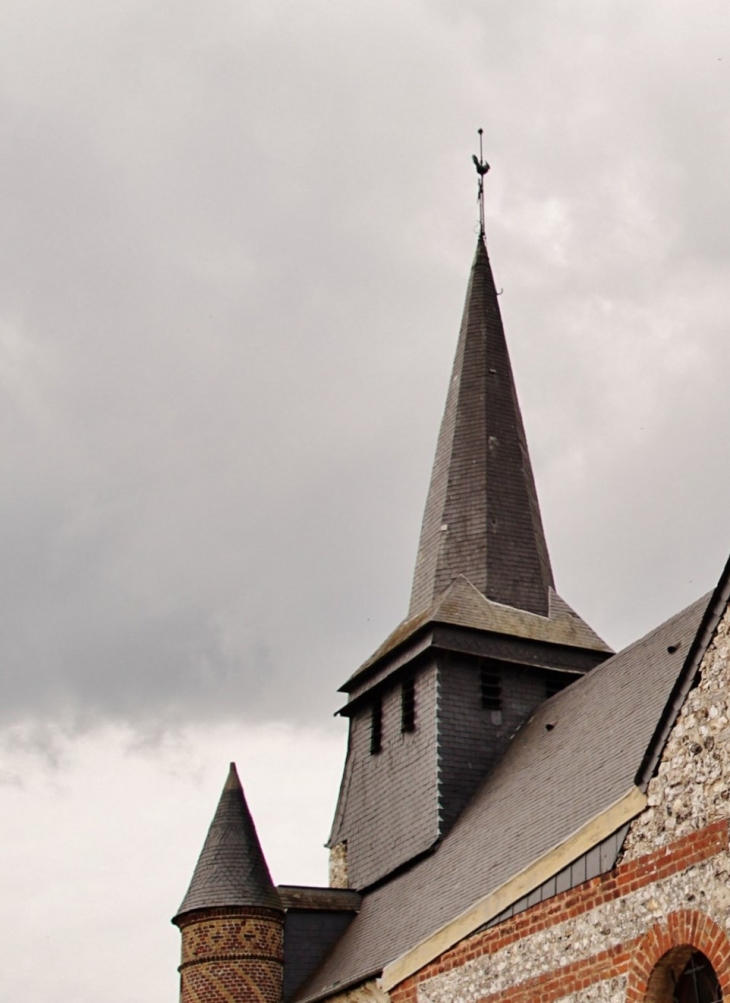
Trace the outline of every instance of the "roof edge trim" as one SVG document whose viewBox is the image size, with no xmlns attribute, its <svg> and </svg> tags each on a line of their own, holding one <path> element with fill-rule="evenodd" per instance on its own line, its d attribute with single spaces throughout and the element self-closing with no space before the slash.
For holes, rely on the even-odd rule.
<svg viewBox="0 0 730 1003">
<path fill-rule="evenodd" d="M 637 786 L 632 786 L 624 795 L 573 833 L 475 904 L 385 967 L 380 980 L 381 987 L 387 992 L 497 916 L 515 902 L 527 895 L 643 811 L 647 802 L 646 796 Z"/>
</svg>

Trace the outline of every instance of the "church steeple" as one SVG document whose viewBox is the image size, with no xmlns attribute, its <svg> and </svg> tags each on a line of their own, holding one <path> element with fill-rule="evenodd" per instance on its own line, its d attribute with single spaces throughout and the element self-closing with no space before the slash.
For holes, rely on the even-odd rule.
<svg viewBox="0 0 730 1003">
<path fill-rule="evenodd" d="M 480 229 L 423 521 L 408 616 L 341 688 L 349 697 L 341 713 L 350 719 L 348 755 L 330 843 L 338 877 L 346 870 L 349 886 L 356 889 L 368 888 L 431 849 L 442 839 L 489 771 L 495 766 L 524 720 L 541 701 L 603 661 L 611 650 L 556 593 L 484 231 L 483 180 L 490 166 L 474 158 L 479 182 Z"/>
<path fill-rule="evenodd" d="M 458 576 L 465 576 L 487 599 L 546 617 L 549 611 L 549 591 L 554 585 L 524 429 L 503 328 L 495 284 L 484 238 L 480 233 L 470 277 L 458 343 L 423 521 L 408 617 L 427 609 Z"/>
</svg>

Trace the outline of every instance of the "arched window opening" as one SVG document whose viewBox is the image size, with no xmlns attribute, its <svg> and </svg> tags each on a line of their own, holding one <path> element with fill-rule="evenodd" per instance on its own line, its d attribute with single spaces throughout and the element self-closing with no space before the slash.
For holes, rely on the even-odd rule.
<svg viewBox="0 0 730 1003">
<path fill-rule="evenodd" d="M 673 997 L 674 1003 L 722 1003 L 722 994 L 718 978 L 711 964 L 704 954 L 697 951 L 693 951 L 676 981 Z"/>
</svg>

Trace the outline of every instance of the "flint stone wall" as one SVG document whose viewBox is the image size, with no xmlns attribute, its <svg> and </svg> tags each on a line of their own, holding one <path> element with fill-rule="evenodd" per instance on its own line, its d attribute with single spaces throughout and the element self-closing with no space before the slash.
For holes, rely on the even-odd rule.
<svg viewBox="0 0 730 1003">
<path fill-rule="evenodd" d="M 583 991 L 559 998 L 555 1003 L 623 1003 L 626 992 L 626 976 L 620 976 L 615 978 L 604 980 L 588 987 Z"/>
<path fill-rule="evenodd" d="M 622 860 L 631 860 L 692 831 L 702 828 L 715 820 L 730 816 L 730 613 L 726 611 L 701 663 L 699 684 L 689 693 L 671 732 L 656 775 L 648 784 L 648 809 L 631 825 L 622 854 Z"/>
</svg>

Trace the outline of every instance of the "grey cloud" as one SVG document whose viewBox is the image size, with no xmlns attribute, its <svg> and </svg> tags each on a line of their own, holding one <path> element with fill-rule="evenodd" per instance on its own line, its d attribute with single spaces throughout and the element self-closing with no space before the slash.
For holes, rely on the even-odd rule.
<svg viewBox="0 0 730 1003">
<path fill-rule="evenodd" d="M 680 15 L 661 5 L 528 3 L 288 4 L 52 4 L 6 3 L 0 18 L 0 120 L 9 139 L 0 152 L 0 275 L 0 403 L 3 721 L 120 718 L 144 725 L 213 716 L 323 718 L 338 705 L 335 689 L 404 614 L 420 518 L 474 241 L 474 181 L 469 161 L 478 124 L 485 127 L 490 241 L 560 590 L 614 644 L 623 643 L 713 584 L 727 548 L 728 445 L 726 441 L 727 281 L 728 119 L 724 108 L 730 60 L 718 60 L 730 23 L 724 6 Z"/>
</svg>

